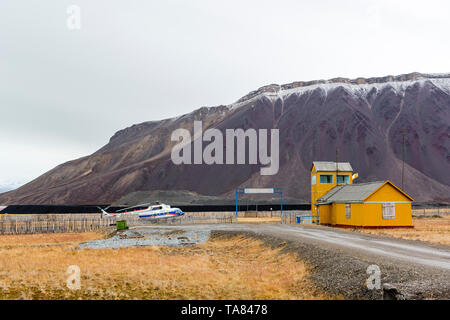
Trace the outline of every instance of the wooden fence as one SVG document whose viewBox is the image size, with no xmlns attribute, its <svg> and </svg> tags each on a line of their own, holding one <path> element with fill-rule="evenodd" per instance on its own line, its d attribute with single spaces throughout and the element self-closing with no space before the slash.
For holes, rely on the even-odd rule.
<svg viewBox="0 0 450 320">
<path fill-rule="evenodd" d="M 102 218 L 98 215 L 25 215 L 2 215 L 0 218 L 0 234 L 21 234 L 44 233 L 51 233 L 84 232 L 94 231 L 111 225 L 115 223 L 115 218 Z"/>
<path fill-rule="evenodd" d="M 167 225 L 172 225 L 195 224 L 210 224 L 231 223 L 235 222 L 235 215 L 214 215 L 210 216 L 202 215 L 193 215 L 187 214 L 180 217 L 172 218 L 156 219 L 150 220 L 141 219 L 135 216 L 131 217 L 127 217 L 123 219 L 127 221 L 127 226 L 150 225 L 160 224 Z"/>
<path fill-rule="evenodd" d="M 0 216 L 0 234 L 17 234 L 50 233 L 83 232 L 95 231 L 110 226 L 114 226 L 117 219 L 126 220 L 129 226 L 161 224 L 170 225 L 197 224 L 224 224 L 236 222 L 235 212 L 196 212 L 194 213 L 186 213 L 183 217 L 151 220 L 143 220 L 136 216 L 130 216 L 121 218 L 111 217 L 103 217 L 99 214 L 45 214 L 13 215 L 5 214 Z M 310 214 L 310 211 L 285 211 L 283 214 L 283 224 L 296 224 L 296 215 L 301 214 Z M 280 217 L 280 211 L 257 212 L 257 218 L 272 217 Z M 237 216 L 242 217 L 246 216 L 245 212 L 239 212 Z M 271 223 L 279 223 L 282 221 L 279 220 Z"/>
<path fill-rule="evenodd" d="M 423 215 L 427 215 L 425 216 L 431 215 L 435 215 L 450 214 L 450 207 L 439 207 L 435 208 L 413 208 L 412 210 L 412 214 L 416 216 Z"/>
<path fill-rule="evenodd" d="M 291 211 L 283 212 L 283 224 L 296 224 L 296 216 L 299 215 L 311 215 L 311 211 L 300 211 L 294 210 L 296 211 Z"/>
<path fill-rule="evenodd" d="M 129 226 L 161 224 L 169 225 L 196 224 L 207 224 L 230 223 L 236 222 L 234 215 L 215 215 L 211 216 L 194 214 L 192 215 L 188 214 L 182 217 L 150 220 L 141 219 L 136 216 L 130 216 L 122 218 L 110 217 L 102 217 L 98 214 L 63 214 L 41 215 L 0 215 L 0 234 L 21 234 L 44 233 L 53 233 L 84 232 L 95 231 L 110 226 L 114 226 L 117 220 L 126 220 Z"/>
<path fill-rule="evenodd" d="M 192 222 L 198 220 L 199 223 L 202 219 L 205 221 L 217 219 L 219 221 L 221 220 L 225 222 L 215 222 L 218 223 L 235 223 L 235 218 L 236 212 L 235 211 L 231 212 L 204 212 L 186 213 L 184 217 L 188 222 L 190 218 Z M 238 211 L 238 218 L 275 218 L 281 216 L 281 211 Z M 292 210 L 288 211 L 283 211 L 283 224 L 296 224 L 296 215 L 310 215 L 312 211 L 306 210 Z M 281 223 L 281 220 L 274 221 L 270 223 Z"/>
</svg>

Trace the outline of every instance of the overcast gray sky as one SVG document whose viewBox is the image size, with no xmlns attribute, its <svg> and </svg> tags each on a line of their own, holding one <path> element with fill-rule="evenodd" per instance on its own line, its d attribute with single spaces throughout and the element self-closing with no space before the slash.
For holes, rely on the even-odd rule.
<svg viewBox="0 0 450 320">
<path fill-rule="evenodd" d="M 0 185 L 8 181 L 25 183 L 63 162 L 89 154 L 103 146 L 116 131 L 136 123 L 180 115 L 200 107 L 232 103 L 250 91 L 267 84 L 338 77 L 380 76 L 413 72 L 449 72 L 450 42 L 450 1 L 301 1 L 297 0 L 217 1 L 162 0 L 158 1 L 106 0 L 0 0 Z M 81 8 L 81 30 L 69 30 L 67 9 L 70 4 Z"/>
</svg>

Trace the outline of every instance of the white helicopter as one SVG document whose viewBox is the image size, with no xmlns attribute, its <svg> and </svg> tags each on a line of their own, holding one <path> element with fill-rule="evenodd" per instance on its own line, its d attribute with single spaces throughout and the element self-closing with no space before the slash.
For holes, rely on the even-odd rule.
<svg viewBox="0 0 450 320">
<path fill-rule="evenodd" d="M 183 216 L 185 213 L 178 208 L 173 208 L 169 205 L 163 204 L 158 203 L 160 202 L 151 203 L 141 204 L 134 206 L 128 207 L 117 211 L 113 213 L 105 212 L 109 207 L 104 209 L 97 207 L 102 211 L 102 216 L 123 218 L 127 216 L 137 215 L 140 219 L 158 219 Z M 142 207 L 147 206 L 147 208 L 128 211 L 126 210 Z"/>
</svg>

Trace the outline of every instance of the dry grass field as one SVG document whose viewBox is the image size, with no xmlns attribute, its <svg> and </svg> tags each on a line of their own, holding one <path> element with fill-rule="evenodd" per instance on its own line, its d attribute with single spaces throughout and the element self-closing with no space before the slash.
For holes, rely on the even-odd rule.
<svg viewBox="0 0 450 320">
<path fill-rule="evenodd" d="M 450 214 L 439 216 L 417 216 L 413 217 L 413 229 L 397 228 L 399 229 L 357 229 L 358 231 L 372 234 L 385 235 L 412 240 L 418 240 L 449 245 L 450 245 Z"/>
<path fill-rule="evenodd" d="M 203 244 L 191 247 L 160 247 L 109 249 L 98 250 L 92 249 L 77 250 L 77 243 L 102 238 L 100 233 L 78 234 L 10 235 L 0 236 L 0 299 L 7 299 L 326 299 L 331 297 L 317 291 L 308 279 L 308 267 L 294 255 L 280 253 L 280 249 L 264 247 L 261 241 L 239 237 L 228 239 L 212 239 Z M 67 276 L 66 271 L 69 265 L 79 265 L 81 272 L 81 290 L 71 290 L 66 287 Z"/>
</svg>

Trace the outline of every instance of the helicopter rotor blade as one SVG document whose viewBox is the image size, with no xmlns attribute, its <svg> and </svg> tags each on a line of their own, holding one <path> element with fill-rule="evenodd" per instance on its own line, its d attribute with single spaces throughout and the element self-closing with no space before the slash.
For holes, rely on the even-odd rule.
<svg viewBox="0 0 450 320">
<path fill-rule="evenodd" d="M 106 206 L 108 207 L 103 208 L 99 206 L 96 207 L 101 210 L 107 211 L 111 206 Z"/>
<path fill-rule="evenodd" d="M 104 214 L 108 214 L 106 210 L 111 207 L 109 206 L 108 206 L 105 208 L 104 209 L 99 206 L 96 207 L 101 211 L 101 217 L 102 219 Z"/>
<path fill-rule="evenodd" d="M 115 211 L 118 212 L 119 212 L 134 208 L 144 206 L 152 204 L 150 203 L 143 203 L 145 204 L 140 204 L 133 206 L 128 207 Z"/>
</svg>

